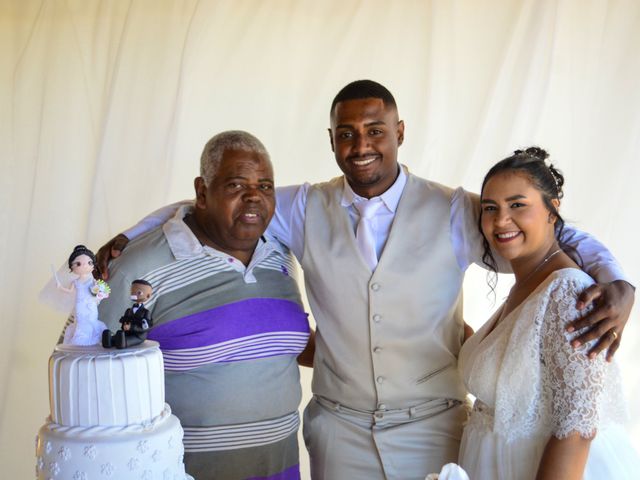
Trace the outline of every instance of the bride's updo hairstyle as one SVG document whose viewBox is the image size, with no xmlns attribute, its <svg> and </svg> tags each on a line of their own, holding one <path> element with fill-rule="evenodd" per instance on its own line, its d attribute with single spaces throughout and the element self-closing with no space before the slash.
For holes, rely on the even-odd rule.
<svg viewBox="0 0 640 480">
<path fill-rule="evenodd" d="M 560 247 L 580 265 L 582 263 L 576 251 L 560 240 L 565 223 L 552 201 L 554 199 L 560 200 L 563 196 L 564 177 L 561 172 L 552 165 L 545 162 L 549 155 L 544 149 L 533 146 L 523 150 L 516 150 L 513 155 L 500 161 L 493 166 L 486 175 L 483 181 L 481 191 L 481 198 L 488 180 L 499 173 L 518 173 L 526 176 L 541 194 L 543 202 L 550 214 L 556 218 L 555 227 L 555 235 Z M 483 263 L 493 272 L 497 273 L 497 264 L 492 254 L 488 241 L 483 234 L 483 242 L 484 250 L 482 258 Z M 482 212 L 477 225 L 482 233 L 481 224 Z M 490 283 L 494 287 L 495 281 Z"/>
<path fill-rule="evenodd" d="M 94 264 L 94 268 L 97 268 L 96 263 L 96 258 L 93 252 L 83 245 L 77 245 L 74 249 L 70 256 L 68 260 L 68 266 L 71 271 L 72 265 L 74 260 L 78 257 L 82 255 L 86 255 L 92 260 Z"/>
</svg>

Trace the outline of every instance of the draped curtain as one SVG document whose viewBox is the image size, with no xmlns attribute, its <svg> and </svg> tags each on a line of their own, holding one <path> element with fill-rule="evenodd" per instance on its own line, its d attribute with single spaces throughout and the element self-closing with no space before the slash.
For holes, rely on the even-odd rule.
<svg viewBox="0 0 640 480">
<path fill-rule="evenodd" d="M 192 196 L 201 148 L 213 134 L 226 129 L 246 129 L 261 138 L 272 155 L 278 185 L 322 181 L 339 174 L 327 140 L 328 112 L 333 95 L 345 84 L 360 77 L 377 80 L 394 92 L 407 133 L 399 158 L 414 173 L 448 185 L 477 190 L 486 169 L 514 149 L 534 144 L 544 147 L 567 178 L 562 214 L 579 228 L 594 234 L 614 252 L 633 281 L 640 279 L 640 255 L 637 250 L 640 161 L 640 3 L 634 0 L 434 0 L 430 1 L 334 0 L 223 0 L 219 1 L 173 0 L 0 0 L 0 257 L 3 267 L 0 292 L 3 345 L 0 354 L 0 464 L 7 479 L 33 475 L 35 434 L 48 413 L 47 360 L 65 319 L 36 302 L 37 293 L 50 276 L 50 265 L 60 266 L 75 244 L 84 243 L 95 248 L 157 206 Z M 640 357 L 637 307 L 623 336 L 623 346 L 618 354 L 632 415 L 631 429 L 640 437 L 640 382 L 632 366 Z M 466 320 L 477 328 L 495 308 L 482 270 L 474 268 L 467 275 L 465 294 Z M 499 279 L 498 304 L 511 280 Z M 303 384 L 308 399 L 310 374 L 304 371 Z"/>
</svg>

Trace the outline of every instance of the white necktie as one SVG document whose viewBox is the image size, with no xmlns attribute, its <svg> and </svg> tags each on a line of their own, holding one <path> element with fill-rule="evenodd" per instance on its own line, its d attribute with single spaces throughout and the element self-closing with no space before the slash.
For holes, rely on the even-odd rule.
<svg viewBox="0 0 640 480">
<path fill-rule="evenodd" d="M 366 200 L 354 203 L 355 208 L 360 212 L 360 219 L 357 225 L 356 236 L 358 247 L 365 261 L 373 272 L 376 268 L 378 261 L 376 250 L 376 240 L 372 228 L 371 222 L 378 209 L 384 205 L 380 198 L 376 198 L 371 200 Z"/>
</svg>

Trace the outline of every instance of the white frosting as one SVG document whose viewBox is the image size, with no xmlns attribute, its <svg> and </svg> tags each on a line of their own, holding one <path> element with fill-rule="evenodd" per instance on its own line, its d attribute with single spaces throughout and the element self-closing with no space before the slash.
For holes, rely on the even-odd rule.
<svg viewBox="0 0 640 480">
<path fill-rule="evenodd" d="M 106 426 L 122 426 L 147 422 L 161 414 L 164 408 L 164 379 L 163 360 L 157 342 L 147 341 L 140 345 L 122 350 L 105 349 L 100 346 L 57 345 L 49 361 L 50 398 L 51 421 L 59 425 L 88 427 L 97 425 Z"/>
<path fill-rule="evenodd" d="M 115 479 L 122 480 L 194 480 L 184 471 L 183 456 L 183 431 L 179 421 L 164 402 L 164 372 L 162 355 L 156 342 L 146 341 L 141 345 L 123 350 L 107 349 L 97 346 L 57 345 L 50 359 L 49 368 L 51 414 L 46 424 L 40 429 L 36 441 L 36 476 L 38 480 L 60 479 L 69 480 Z"/>
<path fill-rule="evenodd" d="M 182 429 L 178 420 L 171 412 L 167 404 L 165 411 L 156 419 L 145 427 L 141 426 L 127 427 L 68 427 L 49 422 L 42 427 L 38 434 L 36 448 L 36 475 L 38 480 L 58 479 L 73 480 L 113 479 L 124 480 L 142 479 L 175 480 L 184 480 L 192 478 L 185 474 L 183 459 Z"/>
</svg>

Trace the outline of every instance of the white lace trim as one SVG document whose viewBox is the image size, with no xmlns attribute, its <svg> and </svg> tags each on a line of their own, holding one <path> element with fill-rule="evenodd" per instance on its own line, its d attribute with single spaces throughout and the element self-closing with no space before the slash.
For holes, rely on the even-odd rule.
<svg viewBox="0 0 640 480">
<path fill-rule="evenodd" d="M 526 301 L 517 313 L 517 318 L 505 318 L 513 323 L 511 328 L 504 327 L 500 334 L 505 339 L 494 339 L 484 350 L 482 343 L 476 347 L 473 385 L 495 385 L 495 400 L 493 432 L 502 436 L 509 442 L 519 438 L 541 435 L 553 435 L 561 439 L 576 432 L 584 437 L 592 437 L 598 429 L 609 423 L 623 423 L 627 415 L 623 403 L 620 375 L 616 365 L 607 363 L 603 354 L 590 361 L 586 354 L 592 345 L 588 344 L 574 350 L 568 342 L 581 332 L 565 333 L 565 325 L 583 314 L 575 308 L 576 298 L 592 281 L 587 275 L 577 269 L 564 269 L 553 273 Z M 473 413 L 471 422 L 489 426 L 491 413 L 486 411 Z"/>
</svg>

